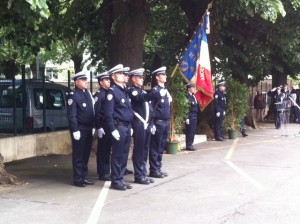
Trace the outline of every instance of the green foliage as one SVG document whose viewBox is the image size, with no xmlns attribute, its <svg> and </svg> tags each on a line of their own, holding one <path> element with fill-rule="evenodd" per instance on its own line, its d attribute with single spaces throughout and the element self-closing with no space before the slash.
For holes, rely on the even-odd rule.
<svg viewBox="0 0 300 224">
<path fill-rule="evenodd" d="M 27 2 L 31 5 L 31 9 L 34 11 L 38 12 L 42 17 L 48 18 L 50 14 L 50 12 L 48 8 L 48 6 L 46 2 L 46 0 L 26 0 L 26 2 Z"/>
<path fill-rule="evenodd" d="M 163 62 L 167 67 L 170 67 L 176 63 L 178 59 L 180 54 L 185 46 L 186 39 L 187 27 L 188 22 L 186 16 L 180 7 L 180 1 L 162 0 L 164 1 L 153 1 L 153 4 L 150 0 L 151 8 L 151 15 L 148 28 L 146 32 L 144 46 L 146 67 L 151 68 L 153 62 L 153 58 L 155 54 L 159 56 Z"/>
<path fill-rule="evenodd" d="M 176 72 L 174 76 L 169 78 L 170 80 L 168 88 L 168 92 L 169 90 L 171 97 L 172 95 L 171 112 L 170 132 L 169 139 L 171 141 L 176 141 L 176 134 L 178 134 L 182 133 L 183 126 L 188 114 L 189 104 L 189 103 L 186 97 L 187 92 L 186 89 L 186 84 L 181 76 L 179 72 Z"/>
<path fill-rule="evenodd" d="M 247 85 L 243 84 L 236 80 L 232 79 L 227 79 L 226 82 L 226 112 L 224 126 L 225 127 L 232 130 L 236 130 L 239 126 L 241 120 L 246 116 L 248 109 L 249 93 L 249 89 Z"/>
<path fill-rule="evenodd" d="M 216 4 L 212 10 L 215 16 L 213 22 L 213 27 L 218 35 L 215 39 L 215 44 L 214 50 L 216 58 L 221 59 L 213 62 L 213 69 L 215 69 L 215 73 L 224 74 L 231 74 L 234 78 L 250 85 L 255 85 L 267 76 L 271 74 L 284 75 L 288 75 L 292 76 L 299 73 L 300 69 L 298 61 L 300 56 L 299 41 L 300 33 L 297 28 L 300 24 L 299 18 L 300 14 L 300 10 L 295 8 L 300 0 L 294 1 L 285 0 L 279 1 L 267 1 L 245 0 L 240 0 L 239 3 L 232 1 L 227 5 Z M 253 79 L 247 79 L 250 74 Z"/>
</svg>

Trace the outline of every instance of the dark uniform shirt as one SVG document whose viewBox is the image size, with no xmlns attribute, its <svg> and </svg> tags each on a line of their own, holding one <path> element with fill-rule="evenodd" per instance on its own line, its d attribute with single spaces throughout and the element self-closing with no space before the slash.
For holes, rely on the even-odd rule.
<svg viewBox="0 0 300 224">
<path fill-rule="evenodd" d="M 150 111 L 152 108 L 148 102 L 149 101 L 151 100 L 151 95 L 146 93 L 145 91 L 138 87 L 134 86 L 133 86 L 128 89 L 128 94 L 131 100 L 131 102 L 132 110 L 137 113 L 145 120 L 146 118 L 147 112 L 148 114 L 148 119 L 145 121 L 147 122 L 152 119 L 151 118 L 152 111 Z M 146 105 L 148 105 L 148 112 L 147 110 Z"/>
<path fill-rule="evenodd" d="M 218 112 L 223 113 L 225 111 L 226 103 L 226 98 L 223 92 L 218 89 L 217 89 L 214 95 L 214 108 L 216 113 Z"/>
<path fill-rule="evenodd" d="M 161 120 L 166 120 L 170 119 L 170 104 L 168 94 L 166 94 L 163 96 L 161 96 L 160 91 L 160 90 L 165 89 L 165 88 L 159 85 L 157 85 L 152 89 L 151 93 L 153 97 L 153 100 L 151 100 L 151 103 L 154 111 L 153 116 L 154 119 Z"/>
<path fill-rule="evenodd" d="M 186 96 L 189 102 L 190 106 L 189 110 L 188 117 L 197 117 L 197 115 L 199 108 L 197 101 L 194 95 L 194 94 L 187 93 L 187 95 Z"/>
<path fill-rule="evenodd" d="M 285 94 L 280 93 L 282 92 L 278 93 L 277 90 L 273 91 L 272 92 L 271 90 L 267 92 L 267 94 L 270 98 L 271 96 L 271 104 L 273 108 L 274 111 L 276 111 L 278 106 L 277 105 L 276 103 L 278 103 L 284 100 L 285 96 Z"/>
<path fill-rule="evenodd" d="M 96 129 L 101 129 L 99 128 L 103 127 L 104 121 L 104 110 L 106 98 L 107 90 L 103 88 L 101 88 L 94 94 L 95 106 L 95 123 Z"/>
<path fill-rule="evenodd" d="M 82 90 L 76 87 L 73 92 L 71 92 L 68 96 L 68 105 L 67 114 L 68 112 L 69 125 L 71 132 L 74 132 L 79 131 L 79 126 L 86 127 L 94 127 L 94 104 L 93 99 L 91 93 L 87 90 Z"/>
<path fill-rule="evenodd" d="M 107 92 L 104 110 L 105 114 L 105 118 L 108 125 L 110 131 L 112 132 L 116 129 L 114 125 L 118 122 L 132 122 L 133 118 L 133 114 L 129 97 L 126 92 L 127 91 L 124 86 L 124 88 L 123 88 L 118 85 L 113 85 Z"/>
</svg>

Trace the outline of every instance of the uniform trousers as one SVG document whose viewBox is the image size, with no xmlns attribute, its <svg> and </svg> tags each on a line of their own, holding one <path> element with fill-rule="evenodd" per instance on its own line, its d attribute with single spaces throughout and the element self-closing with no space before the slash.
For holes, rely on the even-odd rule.
<svg viewBox="0 0 300 224">
<path fill-rule="evenodd" d="M 97 155 L 97 172 L 100 178 L 101 175 L 102 176 L 110 174 L 110 167 L 111 153 L 112 141 L 112 137 L 107 128 L 104 128 L 105 133 L 102 138 L 98 138 Z"/>
<path fill-rule="evenodd" d="M 73 179 L 74 183 L 78 184 L 82 184 L 86 178 L 88 171 L 88 163 L 90 155 L 92 143 L 93 136 L 92 135 L 92 129 L 94 128 L 84 127 L 79 127 L 80 134 L 81 136 L 79 140 L 75 140 L 72 133 L 71 132 L 72 140 L 72 152 L 73 174 Z"/>
<path fill-rule="evenodd" d="M 222 126 L 224 118 L 223 112 L 224 111 L 220 112 L 220 116 L 218 118 L 216 115 L 215 120 L 215 136 L 216 140 L 218 138 L 223 138 L 222 131 Z"/>
<path fill-rule="evenodd" d="M 157 173 L 161 172 L 162 162 L 162 156 L 165 149 L 168 136 L 169 132 L 169 121 L 160 120 L 156 120 L 155 122 L 156 130 L 155 135 L 151 136 L 150 146 L 149 157 L 150 169 L 150 173 Z"/>
<path fill-rule="evenodd" d="M 120 139 L 117 141 L 113 136 L 112 139 L 112 145 L 111 164 L 111 177 L 112 183 L 117 184 L 122 184 L 123 177 L 127 166 L 128 156 L 130 147 L 131 133 L 131 126 L 130 124 L 128 125 L 117 125 L 116 127 L 120 135 Z"/>
<path fill-rule="evenodd" d="M 189 124 L 186 124 L 186 149 L 193 149 L 193 145 L 194 139 L 196 132 L 197 122 L 197 118 L 196 116 L 194 117 L 189 117 Z"/>
<path fill-rule="evenodd" d="M 147 173 L 146 167 L 147 163 L 148 156 L 149 150 L 149 144 L 151 136 L 151 134 L 149 130 L 149 126 L 145 131 L 144 127 L 144 123 L 140 121 L 134 121 L 132 126 L 133 128 L 133 137 L 134 141 L 133 154 L 132 160 L 133 158 L 134 173 L 135 179 L 140 180 L 146 177 Z"/>
</svg>

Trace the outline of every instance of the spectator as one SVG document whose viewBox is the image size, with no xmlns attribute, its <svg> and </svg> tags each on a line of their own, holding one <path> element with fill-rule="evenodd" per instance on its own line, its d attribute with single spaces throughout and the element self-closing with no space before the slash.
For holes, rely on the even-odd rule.
<svg viewBox="0 0 300 224">
<path fill-rule="evenodd" d="M 261 91 L 259 90 L 258 89 L 256 96 L 254 98 L 254 109 L 256 109 L 256 120 L 259 121 L 264 121 L 264 115 L 263 117 L 265 107 L 266 105 L 264 97 Z"/>
<path fill-rule="evenodd" d="M 297 90 L 293 87 L 290 93 L 290 96 L 292 100 L 291 104 L 290 117 L 290 122 L 296 123 L 297 122 L 298 114 L 298 108 L 294 102 L 296 102 L 297 98 Z"/>
</svg>

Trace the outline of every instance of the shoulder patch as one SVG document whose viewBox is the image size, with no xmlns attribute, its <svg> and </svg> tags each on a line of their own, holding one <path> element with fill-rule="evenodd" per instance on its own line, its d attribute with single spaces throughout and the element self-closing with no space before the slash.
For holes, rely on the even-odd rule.
<svg viewBox="0 0 300 224">
<path fill-rule="evenodd" d="M 113 99 L 113 95 L 112 94 L 108 94 L 107 96 L 107 100 L 110 101 Z"/>
<path fill-rule="evenodd" d="M 72 105 L 73 101 L 73 99 L 69 99 L 68 101 L 68 105 Z"/>
</svg>

